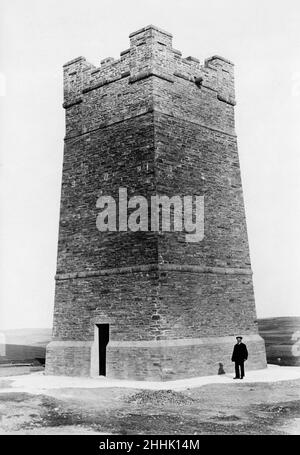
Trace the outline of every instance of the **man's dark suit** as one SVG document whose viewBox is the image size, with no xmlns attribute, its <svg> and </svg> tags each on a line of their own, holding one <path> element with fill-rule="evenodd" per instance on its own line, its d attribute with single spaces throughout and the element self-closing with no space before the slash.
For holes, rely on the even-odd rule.
<svg viewBox="0 0 300 455">
<path fill-rule="evenodd" d="M 231 360 L 236 363 L 235 364 L 235 368 L 236 378 L 243 378 L 244 376 L 244 362 L 248 357 L 248 353 L 247 348 L 245 344 L 241 342 L 242 343 L 237 343 L 234 347 L 234 348 Z"/>
</svg>

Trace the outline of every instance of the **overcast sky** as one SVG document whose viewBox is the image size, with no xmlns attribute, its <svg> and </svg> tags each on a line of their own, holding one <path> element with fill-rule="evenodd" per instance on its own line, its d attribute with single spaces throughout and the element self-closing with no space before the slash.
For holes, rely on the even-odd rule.
<svg viewBox="0 0 300 455">
<path fill-rule="evenodd" d="M 62 66 L 66 61 L 81 55 L 98 66 L 101 59 L 110 56 L 118 58 L 121 51 L 129 47 L 129 33 L 151 23 L 172 33 L 174 47 L 182 51 L 183 56 L 192 55 L 202 60 L 217 53 L 235 62 L 236 90 L 236 126 L 239 148 L 258 316 L 300 315 L 299 295 L 300 267 L 300 210 L 300 148 L 299 129 L 300 107 L 300 1 L 252 0 L 167 0 L 135 1 L 107 0 L 2 0 L 0 15 L 0 78 L 1 218 L 0 328 L 51 327 L 54 298 L 54 280 L 56 260 L 61 173 L 63 155 L 64 113 L 62 106 Z"/>
</svg>

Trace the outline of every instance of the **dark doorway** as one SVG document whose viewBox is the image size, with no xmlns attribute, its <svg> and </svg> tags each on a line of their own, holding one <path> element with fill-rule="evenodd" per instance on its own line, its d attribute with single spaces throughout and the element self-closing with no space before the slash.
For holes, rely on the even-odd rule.
<svg viewBox="0 0 300 455">
<path fill-rule="evenodd" d="M 99 345 L 99 375 L 101 375 L 105 376 L 106 374 L 106 347 L 109 341 L 109 324 L 97 324 L 98 329 Z"/>
</svg>

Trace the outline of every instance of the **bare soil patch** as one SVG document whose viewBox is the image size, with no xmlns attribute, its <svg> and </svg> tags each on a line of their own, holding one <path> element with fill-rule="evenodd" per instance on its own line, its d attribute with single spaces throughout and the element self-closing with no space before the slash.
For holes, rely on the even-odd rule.
<svg viewBox="0 0 300 455">
<path fill-rule="evenodd" d="M 289 428 L 294 435 L 300 420 L 300 380 L 271 383 L 254 383 L 212 384 L 179 392 L 168 390 L 145 390 L 110 388 L 86 389 L 52 389 L 41 395 L 34 395 L 12 391 L 0 393 L 0 434 L 178 434 L 289 434 Z"/>
</svg>

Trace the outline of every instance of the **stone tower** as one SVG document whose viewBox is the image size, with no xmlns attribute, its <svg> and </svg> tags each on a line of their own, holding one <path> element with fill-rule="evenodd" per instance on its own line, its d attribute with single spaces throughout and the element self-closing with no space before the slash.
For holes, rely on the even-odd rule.
<svg viewBox="0 0 300 455">
<path fill-rule="evenodd" d="M 166 380 L 217 373 L 221 362 L 226 372 L 233 369 L 230 360 L 235 335 L 243 335 L 249 350 L 248 368 L 261 368 L 266 366 L 264 342 L 258 334 L 236 135 L 234 127 L 234 107 L 235 103 L 233 63 L 219 56 L 209 57 L 202 66 L 195 57 L 182 58 L 181 52 L 172 47 L 172 34 L 151 25 L 130 34 L 130 48 L 122 52 L 119 59 L 105 58 L 97 68 L 81 57 L 64 64 L 64 105 L 66 116 L 66 130 L 63 169 L 56 283 L 53 340 L 47 347 L 46 374 L 95 376 L 105 373 L 108 377 L 156 380 Z M 127 189 L 128 196 L 141 195 L 149 199 L 151 195 L 204 195 L 204 239 L 198 242 L 186 242 L 185 232 L 121 231 L 98 232 L 96 221 L 98 213 L 97 200 L 102 195 L 110 195 L 117 201 L 120 187 Z"/>
</svg>

